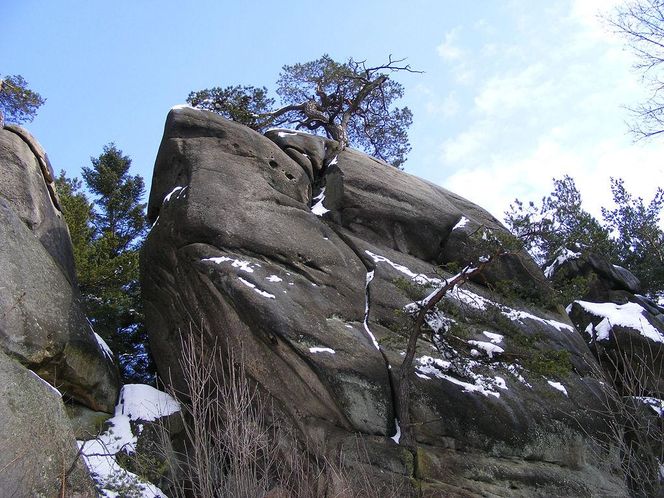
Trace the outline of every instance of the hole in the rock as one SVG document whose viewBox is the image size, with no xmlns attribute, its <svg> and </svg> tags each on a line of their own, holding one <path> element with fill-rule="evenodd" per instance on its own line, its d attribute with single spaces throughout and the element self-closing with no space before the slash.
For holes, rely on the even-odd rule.
<svg viewBox="0 0 664 498">
<path fill-rule="evenodd" d="M 295 177 L 289 173 L 287 172 L 284 173 L 286 177 L 290 180 L 296 179 L 295 178 Z"/>
<path fill-rule="evenodd" d="M 269 164 L 272 168 L 276 168 L 278 167 L 278 163 L 276 161 L 272 160 L 271 161 L 270 159 Z"/>
</svg>

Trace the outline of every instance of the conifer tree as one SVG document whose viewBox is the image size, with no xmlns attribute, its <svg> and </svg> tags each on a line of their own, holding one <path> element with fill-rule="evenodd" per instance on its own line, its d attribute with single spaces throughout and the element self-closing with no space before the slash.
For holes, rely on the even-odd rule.
<svg viewBox="0 0 664 498">
<path fill-rule="evenodd" d="M 86 188 L 94 197 L 91 203 L 81 188 L 81 182 L 77 179 L 69 180 L 62 173 L 58 179 L 59 193 L 72 238 L 80 290 L 86 305 L 88 315 L 96 332 L 104 338 L 118 358 L 125 380 L 147 382 L 152 380 L 153 370 L 147 346 L 147 338 L 144 326 L 139 281 L 139 250 L 147 230 L 144 212 L 145 204 L 141 202 L 145 191 L 143 178 L 129 174 L 131 159 L 113 144 L 106 145 L 101 156 L 91 158 L 92 166 L 83 168 L 82 175 Z"/>
<path fill-rule="evenodd" d="M 33 120 L 39 107 L 44 104 L 45 100 L 36 92 L 28 88 L 28 84 L 22 76 L 18 75 L 8 75 L 0 80 L 0 127 L 3 126 L 4 121 L 17 124 L 22 124 Z"/>
</svg>

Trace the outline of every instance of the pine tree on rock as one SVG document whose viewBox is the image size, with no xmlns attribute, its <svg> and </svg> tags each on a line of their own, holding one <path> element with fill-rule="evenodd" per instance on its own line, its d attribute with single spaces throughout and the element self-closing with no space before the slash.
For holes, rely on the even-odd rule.
<svg viewBox="0 0 664 498">
<path fill-rule="evenodd" d="M 45 100 L 41 95 L 34 91 L 29 89 L 27 81 L 21 75 L 9 75 L 0 80 L 0 128 L 4 125 L 4 121 L 9 123 L 22 124 L 33 120 L 39 107 L 44 104 Z"/>
<path fill-rule="evenodd" d="M 193 106 L 214 112 L 262 132 L 269 127 L 287 127 L 323 134 L 337 143 L 337 150 L 327 156 L 330 162 L 337 152 L 349 146 L 356 147 L 397 167 L 402 165 L 410 148 L 407 131 L 412 122 L 412 112 L 406 107 L 395 107 L 394 102 L 403 97 L 403 86 L 390 78 L 390 74 L 401 71 L 420 73 L 401 63 L 404 59 L 394 60 L 390 56 L 387 63 L 371 67 L 364 62 L 352 59 L 339 63 L 326 54 L 318 59 L 308 62 L 284 66 L 277 82 L 277 93 L 281 99 L 281 107 L 274 108 L 274 99 L 270 98 L 265 87 L 242 86 L 216 87 L 190 93 L 187 102 Z"/>
</svg>

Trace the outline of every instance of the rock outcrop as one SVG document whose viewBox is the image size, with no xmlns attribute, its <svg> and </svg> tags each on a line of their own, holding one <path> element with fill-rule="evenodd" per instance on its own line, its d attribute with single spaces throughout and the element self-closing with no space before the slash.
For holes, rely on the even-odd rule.
<svg viewBox="0 0 664 498">
<path fill-rule="evenodd" d="M 0 133 L 0 277 L 0 376 L 2 380 L 0 399 L 0 496 L 58 496 L 63 492 L 68 496 L 95 496 L 94 489 L 79 454 L 74 433 L 64 405 L 65 400 L 75 413 L 99 411 L 109 413 L 113 411 L 119 388 L 119 374 L 112 355 L 100 338 L 95 335 L 81 306 L 74 268 L 73 252 L 68 230 L 60 209 L 55 189 L 52 169 L 42 148 L 28 132 L 18 127 L 6 126 Z"/>
<path fill-rule="evenodd" d="M 57 204 L 53 182 L 53 173 L 40 145 L 24 130 L 17 132 L 15 126 L 0 130 L 0 165 L 3 180 L 0 184 L 0 265 L 3 269 L 0 288 L 0 349 L 26 366 L 62 391 L 63 395 L 95 410 L 112 412 L 119 387 L 118 372 L 113 360 L 96 337 L 81 307 L 74 269 L 73 252 L 67 226 Z"/>
<path fill-rule="evenodd" d="M 415 448 L 399 446 L 397 383 L 408 332 L 413 322 L 407 311 L 451 274 L 433 270 L 441 265 L 460 267 L 481 257 L 477 242 L 485 231 L 505 235 L 504 227 L 487 212 L 459 196 L 353 150 L 345 150 L 325 166 L 326 139 L 288 131 L 271 131 L 265 136 L 204 111 L 178 107 L 169 114 L 154 171 L 148 211 L 154 225 L 142 250 L 142 284 L 151 349 L 163 379 L 171 379 L 179 390 L 187 391 L 179 364 L 182 335 L 200 333 L 207 343 L 242 352 L 247 372 L 263 393 L 268 393 L 283 423 L 288 423 L 313 452 L 325 457 L 362 442 L 375 480 L 401 479 L 429 496 L 622 496 L 626 494 L 617 459 L 617 446 L 603 436 L 609 431 L 599 413 L 604 391 L 591 350 L 560 307 L 552 303 L 550 289 L 542 273 L 525 254 L 511 252 L 474 281 L 448 295 L 428 320 L 429 332 L 419 339 L 414 367 L 411 411 Z"/>
<path fill-rule="evenodd" d="M 636 490 L 635 495 L 660 496 L 664 494 L 661 463 L 664 456 L 664 360 L 664 309 L 652 300 L 638 293 L 640 285 L 638 279 L 626 269 L 612 265 L 599 255 L 568 254 L 572 255 L 555 268 L 551 275 L 555 278 L 581 279 L 586 285 L 585 295 L 568 306 L 567 310 L 572 321 L 588 343 L 603 371 L 616 390 L 616 395 L 610 400 L 616 408 L 605 415 L 615 423 L 624 425 L 625 433 L 622 464 L 627 468 L 630 484 Z"/>
<path fill-rule="evenodd" d="M 96 497 L 92 483 L 80 458 L 72 430 L 61 399 L 61 394 L 35 374 L 0 351 L 0 448 L 0 496 L 39 497 L 60 496 L 64 490 L 64 496 Z"/>
</svg>

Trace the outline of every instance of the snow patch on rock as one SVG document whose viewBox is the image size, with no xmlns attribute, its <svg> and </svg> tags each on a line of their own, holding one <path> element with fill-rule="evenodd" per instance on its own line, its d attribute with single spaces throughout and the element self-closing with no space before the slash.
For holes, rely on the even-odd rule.
<svg viewBox="0 0 664 498">
<path fill-rule="evenodd" d="M 583 301 L 574 301 L 590 314 L 603 319 L 597 325 L 587 327 L 586 330 L 591 336 L 591 340 L 594 339 L 599 341 L 608 339 L 612 327 L 617 326 L 622 326 L 636 330 L 643 336 L 655 342 L 664 343 L 664 336 L 653 326 L 649 323 L 644 314 L 646 310 L 638 304 L 629 302 L 625 304 L 605 303 L 594 303 Z M 571 304 L 566 310 L 571 311 Z"/>
</svg>

